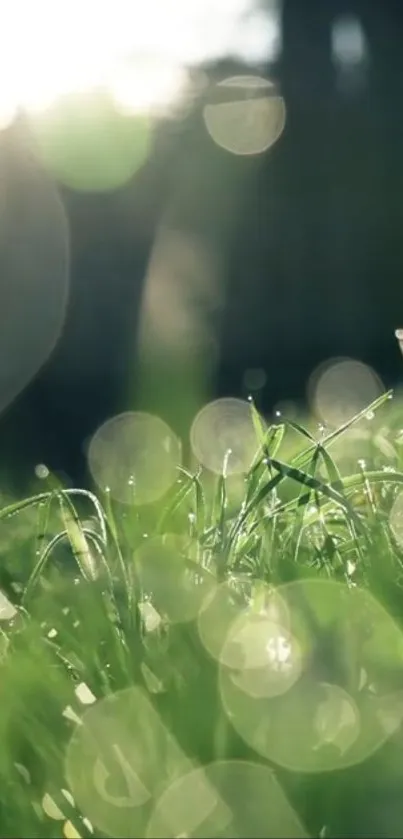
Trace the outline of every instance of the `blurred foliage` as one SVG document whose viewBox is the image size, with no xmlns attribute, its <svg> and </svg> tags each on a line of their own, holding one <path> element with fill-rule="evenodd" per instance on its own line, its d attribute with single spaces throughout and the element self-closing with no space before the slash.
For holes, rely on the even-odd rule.
<svg viewBox="0 0 403 839">
<path fill-rule="evenodd" d="M 1 835 L 59 836 L 74 829 L 82 836 L 91 835 L 91 822 L 119 798 L 123 778 L 98 807 L 95 786 L 85 808 L 92 773 L 78 783 L 71 771 L 71 750 L 85 734 L 87 760 L 98 746 L 108 767 L 108 749 L 121 738 L 123 750 L 130 735 L 147 756 L 153 796 L 142 805 L 148 818 L 164 786 L 190 769 L 223 760 L 271 766 L 295 815 L 294 832 L 328 836 L 399 835 L 403 819 L 400 791 L 402 779 L 402 584 L 403 550 L 401 535 L 390 515 L 403 488 L 401 403 L 383 395 L 343 427 L 326 434 L 311 422 L 284 419 L 264 429 L 251 405 L 260 446 L 247 476 L 222 476 L 179 469 L 177 481 L 160 502 L 140 508 L 117 503 L 106 493 L 99 500 L 89 492 L 60 487 L 50 475 L 41 481 L 41 492 L 22 502 L 3 499 L 0 515 L 2 643 L 0 717 L 2 749 L 0 763 Z M 238 625 L 265 627 L 287 622 L 289 614 L 303 669 L 287 692 L 262 682 L 268 664 L 231 665 L 231 656 L 240 654 L 227 641 Z M 150 702 L 150 720 L 135 737 L 122 709 L 113 723 L 114 703 L 127 692 L 132 702 Z M 288 726 L 291 739 L 263 740 L 257 730 L 250 741 L 251 726 L 280 714 L 275 731 L 280 731 L 295 696 L 300 698 Z M 309 761 L 322 767 L 313 772 L 301 765 L 319 701 L 322 750 L 317 759 L 311 749 Z M 244 718 L 224 684 L 230 673 L 249 680 L 242 700 L 253 713 Z M 174 742 L 171 763 L 153 753 L 156 719 L 161 729 L 159 750 Z M 89 720 L 109 707 L 109 722 L 94 741 Z M 356 740 L 352 707 L 357 708 L 362 732 Z M 120 759 L 127 785 L 135 769 Z M 260 656 L 259 634 L 247 655 Z M 144 835 L 126 825 L 126 835 Z M 116 835 L 113 819 L 105 835 Z M 274 823 L 262 835 L 274 835 Z M 334 694 L 322 695 L 326 683 Z"/>
</svg>

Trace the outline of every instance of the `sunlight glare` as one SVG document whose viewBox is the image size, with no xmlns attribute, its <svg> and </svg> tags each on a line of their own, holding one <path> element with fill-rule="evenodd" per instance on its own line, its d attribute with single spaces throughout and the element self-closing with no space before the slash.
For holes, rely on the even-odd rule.
<svg viewBox="0 0 403 839">
<path fill-rule="evenodd" d="M 118 104 L 147 110 L 160 104 L 161 97 L 172 96 L 172 77 L 177 69 L 167 72 L 166 67 L 183 68 L 229 54 L 252 63 L 271 58 L 279 49 L 279 3 L 274 0 L 266 13 L 252 0 L 224 0 L 218 5 L 212 0 L 195 0 L 190 4 L 182 0 L 151 0 L 142 4 L 121 0 L 100 4 L 94 0 L 61 0 L 56 4 L 50 0 L 15 0 L 4 8 L 2 18 L 2 37 L 0 55 L 0 73 L 3 80 L 7 79 L 0 96 L 0 115 L 19 106 L 35 112 L 48 108 L 58 97 L 104 85 L 111 73 L 131 56 L 160 56 L 155 71 L 143 77 L 141 87 L 131 79 L 117 84 L 116 93 Z M 0 128 L 4 121 L 0 117 Z"/>
<path fill-rule="evenodd" d="M 126 62 L 113 69 L 108 79 L 107 86 L 118 111 L 124 115 L 150 112 L 163 114 L 180 99 L 186 85 L 187 78 L 183 69 L 176 65 L 149 60 L 142 62 Z"/>
<path fill-rule="evenodd" d="M 16 117 L 18 109 L 14 99 L 8 102 L 8 97 L 5 97 L 0 100 L 0 131 L 7 129 L 13 122 Z"/>
</svg>

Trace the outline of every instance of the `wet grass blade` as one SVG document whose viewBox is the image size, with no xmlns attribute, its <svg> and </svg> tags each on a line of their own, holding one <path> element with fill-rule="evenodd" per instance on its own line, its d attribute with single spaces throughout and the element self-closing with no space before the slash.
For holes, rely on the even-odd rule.
<svg viewBox="0 0 403 839">
<path fill-rule="evenodd" d="M 391 399 L 393 395 L 393 391 L 391 390 L 384 393 L 365 408 L 328 435 L 322 441 L 322 446 L 327 447 L 332 444 L 347 431 L 353 427 L 370 413 L 374 413 L 380 409 L 387 401 Z M 312 454 L 316 444 L 315 443 L 297 455 L 292 460 L 292 465 L 301 468 L 306 464 Z"/>
</svg>

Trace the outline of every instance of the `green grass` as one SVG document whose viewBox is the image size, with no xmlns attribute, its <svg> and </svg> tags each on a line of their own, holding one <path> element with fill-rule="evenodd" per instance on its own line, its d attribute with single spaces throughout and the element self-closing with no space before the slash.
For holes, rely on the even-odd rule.
<svg viewBox="0 0 403 839">
<path fill-rule="evenodd" d="M 83 490 L 63 489 L 52 480 L 26 501 L 3 500 L 0 512 L 0 588 L 7 601 L 1 602 L 0 739 L 0 835 L 18 837 L 78 835 L 135 836 L 149 835 L 240 836 L 308 835 L 315 836 L 402 835 L 403 739 L 400 732 L 403 703 L 403 503 L 399 520 L 399 494 L 403 489 L 402 403 L 386 394 L 343 427 L 325 436 L 310 420 L 303 424 L 284 420 L 266 430 L 253 410 L 259 451 L 247 475 L 236 478 L 179 470 L 177 483 L 161 503 L 145 508 L 127 508 Z M 261 656 L 278 626 L 292 649 L 290 670 L 268 672 Z M 236 761 L 238 765 L 209 769 L 197 787 L 189 772 L 219 761 Z M 163 791 L 175 783 L 168 806 L 150 819 Z M 252 632 L 252 648 L 240 640 L 242 632 Z M 196 804 L 219 789 L 210 806 Z"/>
</svg>

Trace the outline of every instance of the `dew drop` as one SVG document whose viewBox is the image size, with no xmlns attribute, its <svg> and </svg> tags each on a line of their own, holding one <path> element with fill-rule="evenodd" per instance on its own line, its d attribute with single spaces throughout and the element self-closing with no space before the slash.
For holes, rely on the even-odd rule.
<svg viewBox="0 0 403 839">
<path fill-rule="evenodd" d="M 48 478 L 50 473 L 48 468 L 43 464 L 37 464 L 35 467 L 35 476 L 42 480 Z"/>
</svg>

